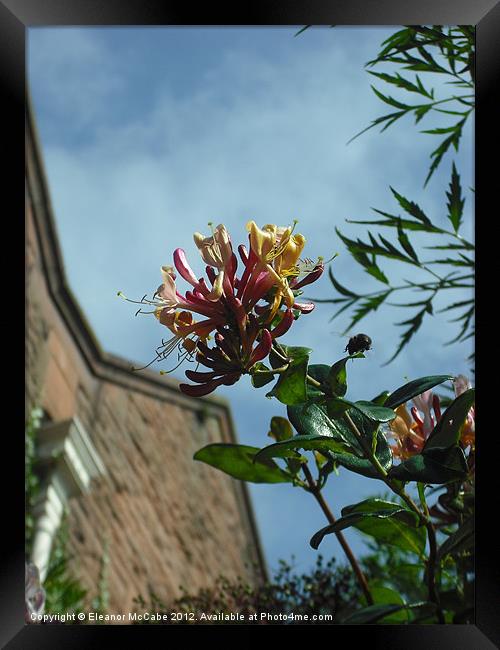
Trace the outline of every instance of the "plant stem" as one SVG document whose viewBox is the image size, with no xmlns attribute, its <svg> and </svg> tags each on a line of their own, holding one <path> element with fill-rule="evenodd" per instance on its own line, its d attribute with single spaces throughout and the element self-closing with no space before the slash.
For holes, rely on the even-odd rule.
<svg viewBox="0 0 500 650">
<path fill-rule="evenodd" d="M 426 500 L 425 493 L 425 487 L 423 483 L 419 482 L 417 482 L 417 487 L 421 504 L 425 514 L 428 519 L 430 516 Z"/>
<path fill-rule="evenodd" d="M 362 436 L 356 425 L 348 413 L 344 412 L 344 417 L 351 430 L 359 441 L 365 452 L 367 457 L 391 490 L 404 500 L 407 505 L 417 514 L 421 523 L 426 526 L 429 542 L 429 558 L 427 564 L 427 583 L 429 596 L 429 600 L 436 605 L 436 614 L 440 625 L 445 623 L 435 582 L 435 568 L 437 556 L 437 547 L 434 527 L 428 516 L 422 513 L 418 507 L 414 502 L 399 485 L 389 478 L 387 473 L 380 463 L 371 449 Z"/>
<path fill-rule="evenodd" d="M 436 604 L 437 608 L 436 614 L 437 614 L 438 621 L 441 625 L 445 623 L 443 612 L 441 608 L 440 601 L 435 582 L 435 568 L 437 556 L 437 547 L 435 531 L 432 523 L 429 519 L 426 524 L 429 542 L 429 557 L 427 565 L 427 582 L 430 600 Z"/>
<path fill-rule="evenodd" d="M 341 531 L 335 533 L 335 534 L 345 554 L 349 561 L 369 606 L 375 604 L 371 595 L 366 578 L 361 569 L 361 568 L 348 543 Z M 330 524 L 334 524 L 336 520 L 324 498 L 306 463 L 302 463 L 302 468 L 311 492 L 317 501 Z"/>
</svg>

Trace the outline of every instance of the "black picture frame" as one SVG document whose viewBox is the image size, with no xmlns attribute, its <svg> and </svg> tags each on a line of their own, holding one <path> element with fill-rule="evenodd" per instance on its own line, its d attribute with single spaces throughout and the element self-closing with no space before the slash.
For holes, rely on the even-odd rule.
<svg viewBox="0 0 500 650">
<path fill-rule="evenodd" d="M 386 649 L 435 648 L 478 650 L 497 647 L 500 643 L 500 591 L 499 546 L 490 523 L 490 512 L 499 513 L 495 468 L 495 450 L 499 436 L 496 430 L 487 431 L 486 413 L 495 403 L 494 389 L 485 379 L 492 358 L 480 350 L 490 351 L 495 331 L 491 318 L 491 297 L 488 291 L 492 279 L 498 284 L 495 267 L 496 256 L 489 254 L 488 247 L 498 230 L 498 207 L 498 165 L 489 160 L 489 154 L 500 141 L 497 124 L 498 102 L 493 98 L 500 78 L 500 0 L 339 0 L 335 1 L 311 0 L 300 5 L 289 0 L 274 3 L 257 0 L 244 8 L 236 4 L 228 8 L 213 4 L 201 6 L 194 15 L 187 7 L 159 0 L 19 0 L 1 0 L 0 5 L 0 79 L 5 99 L 2 107 L 4 203 L 9 199 L 9 231 L 14 230 L 24 212 L 22 139 L 24 135 L 25 71 L 25 42 L 27 28 L 36 26 L 187 25 L 303 25 L 310 24 L 351 25 L 469 24 L 477 27 L 476 198 L 476 228 L 478 289 L 477 294 L 477 319 L 481 334 L 476 340 L 476 383 L 480 383 L 478 412 L 479 428 L 485 438 L 478 443 L 477 458 L 478 481 L 476 551 L 476 624 L 440 626 L 354 626 L 336 627 L 333 642 L 338 642 L 338 636 L 369 634 L 370 648 L 379 644 Z M 24 650 L 31 648 L 107 648 L 121 640 L 134 643 L 139 630 L 147 629 L 148 637 L 159 632 L 164 642 L 172 631 L 159 626 L 114 626 L 24 625 L 24 518 L 20 463 L 24 424 L 16 415 L 13 427 L 5 427 L 4 458 L 16 458 L 11 464 L 8 497 L 15 512 L 3 529 L 3 538 L 9 545 L 2 558 L 0 641 L 4 648 Z M 20 291 L 9 297 L 9 312 L 23 313 Z M 8 277 L 23 277 L 20 261 L 9 265 Z M 236 626 L 216 629 L 228 637 Z M 17 360 L 11 368 L 20 366 Z"/>
</svg>

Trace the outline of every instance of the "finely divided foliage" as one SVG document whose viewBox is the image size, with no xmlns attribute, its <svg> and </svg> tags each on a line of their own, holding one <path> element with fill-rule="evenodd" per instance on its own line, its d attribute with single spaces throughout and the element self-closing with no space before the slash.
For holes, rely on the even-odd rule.
<svg viewBox="0 0 500 650">
<path fill-rule="evenodd" d="M 459 234 L 464 215 L 465 199 L 456 163 L 452 162 L 449 186 L 445 193 L 443 211 L 451 226 L 447 228 L 436 225 L 436 218 L 426 214 L 417 202 L 407 198 L 391 187 L 399 211 L 395 214 L 372 208 L 379 217 L 374 219 L 345 220 L 350 223 L 393 229 L 398 241 L 391 241 L 381 234 L 368 230 L 368 240 L 349 238 L 336 229 L 337 234 L 355 261 L 370 275 L 385 286 L 381 289 L 361 294 L 346 288 L 330 272 L 330 279 L 339 297 L 315 301 L 339 305 L 331 320 L 352 308 L 352 314 L 345 332 L 384 304 L 416 310 L 411 316 L 394 324 L 402 329 L 396 350 L 387 363 L 395 359 L 418 331 L 426 316 L 435 314 L 433 302 L 437 295 L 457 289 L 474 289 L 474 245 Z M 458 150 L 464 126 L 474 110 L 474 59 L 475 55 L 474 28 L 470 26 L 407 26 L 384 41 L 377 57 L 367 63 L 368 67 L 397 65 L 402 72 L 379 72 L 367 70 L 372 77 L 407 94 L 409 103 L 397 100 L 372 85 L 373 91 L 383 102 L 396 110 L 377 118 L 354 138 L 380 124 L 383 131 L 406 115 L 414 115 L 416 125 L 428 114 L 436 113 L 447 118 L 453 124 L 420 132 L 442 138 L 431 154 L 431 165 L 423 186 L 427 184 L 447 153 Z M 462 343 L 474 335 L 474 300 L 471 293 L 471 299 L 450 302 L 438 312 L 459 312 L 450 322 L 459 324 L 458 333 L 444 344 Z M 399 286 L 392 285 L 380 265 L 382 259 L 391 259 L 424 271 L 430 278 L 424 281 L 404 280 Z M 425 84 L 421 77 L 425 72 L 444 78 L 450 91 L 447 97 L 436 101 L 434 89 Z M 429 259 L 422 259 L 424 254 L 417 254 L 410 235 L 415 232 L 426 233 L 436 242 L 425 248 L 433 252 Z M 421 294 L 418 300 L 390 303 L 388 299 L 398 292 Z M 423 100 L 415 102 L 417 96 Z"/>
</svg>

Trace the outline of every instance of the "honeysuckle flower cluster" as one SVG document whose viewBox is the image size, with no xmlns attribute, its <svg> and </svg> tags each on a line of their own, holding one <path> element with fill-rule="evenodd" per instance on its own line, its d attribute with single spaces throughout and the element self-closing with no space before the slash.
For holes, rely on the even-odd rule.
<svg viewBox="0 0 500 650">
<path fill-rule="evenodd" d="M 394 457 L 403 460 L 421 452 L 429 435 L 441 418 L 441 409 L 439 396 L 434 394 L 430 389 L 413 398 L 413 405 L 408 413 L 407 402 L 396 408 L 396 417 L 389 425 L 392 436 L 391 445 Z M 472 407 L 468 414 L 460 435 L 460 442 L 464 448 L 473 447 L 475 442 L 475 411 Z M 463 375 L 458 375 L 453 382 L 455 398 L 472 387 L 468 379 Z"/>
<path fill-rule="evenodd" d="M 186 357 L 205 367 L 206 371 L 186 370 L 185 374 L 194 384 L 180 384 L 181 391 L 190 396 L 204 396 L 215 390 L 218 386 L 235 384 L 243 374 L 251 374 L 258 362 L 262 362 L 269 354 L 275 340 L 285 334 L 300 314 L 310 313 L 314 308 L 314 303 L 296 301 L 303 287 L 317 280 L 325 269 L 321 257 L 315 263 L 308 259 L 302 260 L 301 256 L 306 240 L 302 235 L 293 233 L 295 226 L 281 227 L 269 224 L 259 228 L 253 220 L 246 224 L 250 246 L 239 245 L 237 249 L 242 267 L 241 274 L 237 275 L 239 263 L 226 227 L 220 223 L 208 237 L 195 232 L 194 241 L 206 266 L 206 279 L 197 277 L 190 266 L 183 249 L 177 248 L 173 254 L 173 266 L 161 266 L 162 282 L 150 300 L 143 298 L 139 303 L 153 307 L 153 313 L 172 335 L 157 348 L 155 362 L 164 359 L 177 349 L 179 353 L 179 365 Z M 177 288 L 177 274 L 192 287 L 182 295 Z"/>
</svg>

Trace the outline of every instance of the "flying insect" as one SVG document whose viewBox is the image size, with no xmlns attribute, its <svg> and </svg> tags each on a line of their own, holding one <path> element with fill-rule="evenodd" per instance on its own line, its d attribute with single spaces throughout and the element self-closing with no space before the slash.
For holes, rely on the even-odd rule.
<svg viewBox="0 0 500 650">
<path fill-rule="evenodd" d="M 351 337 L 348 342 L 346 346 L 345 351 L 352 355 L 358 352 L 363 352 L 371 349 L 372 341 L 368 335 L 360 333 Z"/>
</svg>

